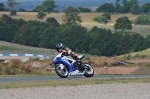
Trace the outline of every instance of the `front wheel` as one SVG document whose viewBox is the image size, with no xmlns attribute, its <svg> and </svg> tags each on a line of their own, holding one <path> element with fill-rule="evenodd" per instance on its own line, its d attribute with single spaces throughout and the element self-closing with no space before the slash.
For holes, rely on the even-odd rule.
<svg viewBox="0 0 150 99">
<path fill-rule="evenodd" d="M 68 70 L 65 65 L 61 64 L 57 64 L 56 66 L 55 64 L 55 70 L 58 76 L 60 76 L 62 78 L 67 78 L 69 74 Z"/>
<path fill-rule="evenodd" d="M 85 65 L 84 63 L 86 70 L 85 68 L 85 72 L 84 76 L 87 77 L 92 77 L 94 74 L 94 70 L 90 64 L 85 63 Z"/>
</svg>

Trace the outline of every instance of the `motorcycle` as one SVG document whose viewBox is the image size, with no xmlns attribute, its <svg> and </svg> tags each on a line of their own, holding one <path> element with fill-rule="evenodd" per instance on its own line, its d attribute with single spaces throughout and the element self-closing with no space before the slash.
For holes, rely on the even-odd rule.
<svg viewBox="0 0 150 99">
<path fill-rule="evenodd" d="M 75 75 L 84 75 L 86 77 L 92 77 L 94 74 L 94 70 L 90 64 L 82 62 L 82 59 L 86 56 L 84 55 L 77 56 L 79 57 L 79 60 L 76 60 L 71 57 L 72 56 L 63 56 L 62 53 L 60 53 L 54 57 L 53 62 L 55 66 L 55 71 L 59 77 L 60 76 L 62 78 L 67 78 L 70 74 L 70 76 Z M 75 71 L 79 71 L 74 74 L 72 74 L 73 70 L 75 73 Z"/>
</svg>

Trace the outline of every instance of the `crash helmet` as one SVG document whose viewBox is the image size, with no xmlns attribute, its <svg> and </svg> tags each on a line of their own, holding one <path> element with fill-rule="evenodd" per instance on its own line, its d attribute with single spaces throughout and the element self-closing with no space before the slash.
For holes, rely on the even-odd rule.
<svg viewBox="0 0 150 99">
<path fill-rule="evenodd" d="M 58 43 L 56 46 L 56 48 L 57 52 L 61 52 L 64 47 L 65 46 L 61 43 Z"/>
</svg>

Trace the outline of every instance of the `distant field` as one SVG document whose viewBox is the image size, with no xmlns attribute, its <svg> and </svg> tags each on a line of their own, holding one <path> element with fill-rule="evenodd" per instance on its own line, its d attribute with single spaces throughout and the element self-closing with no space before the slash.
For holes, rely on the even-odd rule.
<svg viewBox="0 0 150 99">
<path fill-rule="evenodd" d="M 89 29 L 89 31 L 92 27 L 97 26 L 102 28 L 111 29 L 113 32 L 114 30 L 113 26 L 116 20 L 117 19 L 122 16 L 126 16 L 129 17 L 130 20 L 133 20 L 138 17 L 138 15 L 126 14 L 112 14 L 111 17 L 112 20 L 109 21 L 107 25 L 101 24 L 98 23 L 92 20 L 95 16 L 99 16 L 103 14 L 101 13 L 82 13 L 78 14 L 80 15 L 83 22 L 82 21 L 82 25 Z M 17 16 L 13 16 L 13 18 L 18 19 L 22 18 L 23 19 L 28 20 L 26 21 L 31 20 L 38 20 L 37 16 L 36 18 L 37 14 L 36 12 L 19 12 L 18 11 Z M 145 36 L 149 34 L 150 34 L 150 26 L 144 26 L 136 25 L 138 26 L 133 26 L 133 29 L 129 31 L 135 33 L 140 33 L 140 34 Z M 64 13 L 50 13 L 52 14 L 47 14 L 47 15 L 44 20 L 45 22 L 46 18 L 51 17 L 57 18 L 55 19 L 60 23 L 62 23 L 62 18 L 64 17 Z M 9 14 L 9 12 L 0 12 L 0 17 L 4 14 L 10 15 Z"/>
<path fill-rule="evenodd" d="M 15 16 L 13 16 L 13 18 L 18 19 L 23 18 L 21 19 L 30 20 L 38 20 L 37 16 L 37 12 L 17 12 L 17 15 Z M 81 18 L 84 24 L 92 23 L 96 24 L 97 23 L 92 20 L 95 16 L 100 16 L 103 14 L 101 13 L 81 13 L 78 15 L 82 17 Z M 111 16 L 112 20 L 108 23 L 110 24 L 114 24 L 116 20 L 117 19 L 122 16 L 128 16 L 130 20 L 134 20 L 138 15 L 126 14 L 112 14 Z M 63 18 L 65 14 L 63 13 L 50 13 L 52 14 L 47 14 L 47 16 L 45 18 L 46 21 L 46 18 L 51 17 L 52 17 L 56 18 L 59 23 L 62 23 L 62 16 Z M 5 14 L 9 15 L 9 12 L 0 12 L 0 16 L 3 16 L 1 15 Z"/>
</svg>

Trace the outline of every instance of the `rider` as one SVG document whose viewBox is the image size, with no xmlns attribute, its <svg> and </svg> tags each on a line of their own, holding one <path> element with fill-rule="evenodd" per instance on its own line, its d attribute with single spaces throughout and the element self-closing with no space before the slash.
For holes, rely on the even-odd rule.
<svg viewBox="0 0 150 99">
<path fill-rule="evenodd" d="M 62 43 L 58 43 L 56 46 L 56 48 L 57 52 L 61 52 L 62 54 L 62 55 L 66 56 L 70 56 L 74 59 L 79 60 L 78 55 L 70 49 L 68 47 L 64 47 L 64 45 Z"/>
<path fill-rule="evenodd" d="M 77 54 L 67 47 L 63 47 L 65 46 L 61 43 L 58 43 L 56 46 L 57 53 L 58 52 L 62 53 L 62 55 L 66 56 L 70 56 L 74 59 L 78 61 L 80 61 Z M 79 71 L 77 70 L 72 72 L 71 71 L 71 75 L 79 73 Z"/>
</svg>

